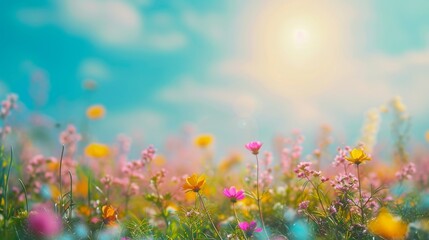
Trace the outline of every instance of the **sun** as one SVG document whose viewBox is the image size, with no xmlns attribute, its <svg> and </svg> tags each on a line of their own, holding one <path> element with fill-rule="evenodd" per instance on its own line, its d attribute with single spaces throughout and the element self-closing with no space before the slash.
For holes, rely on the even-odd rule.
<svg viewBox="0 0 429 240">
<path fill-rule="evenodd" d="M 308 43 L 310 39 L 309 38 L 309 34 L 307 30 L 303 28 L 298 28 L 293 31 L 293 42 L 294 42 L 296 46 L 301 47 Z"/>
<path fill-rule="evenodd" d="M 245 60 L 242 66 L 252 78 L 257 79 L 274 92 L 283 95 L 300 97 L 307 96 L 312 96 L 331 86 L 336 81 L 343 78 L 342 74 L 351 67 L 348 61 L 349 55 L 353 50 L 353 40 L 349 38 L 350 27 L 354 22 L 353 17 L 338 11 L 343 8 L 337 4 L 315 5 L 312 0 L 289 1 L 277 0 L 251 8 L 250 7 L 242 21 L 243 36 L 240 47 L 245 53 Z"/>
</svg>

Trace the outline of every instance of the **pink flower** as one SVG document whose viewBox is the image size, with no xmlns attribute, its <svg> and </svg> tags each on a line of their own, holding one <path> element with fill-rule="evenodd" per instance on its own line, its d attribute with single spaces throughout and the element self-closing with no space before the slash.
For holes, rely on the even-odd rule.
<svg viewBox="0 0 429 240">
<path fill-rule="evenodd" d="M 152 161 L 154 159 L 156 151 L 154 147 L 151 144 L 147 149 L 143 150 L 141 154 L 141 159 L 144 163 L 148 163 Z"/>
<path fill-rule="evenodd" d="M 299 209 L 303 210 L 308 208 L 310 203 L 310 201 L 306 200 L 302 202 L 301 202 L 298 207 Z"/>
<path fill-rule="evenodd" d="M 257 141 L 252 141 L 245 145 L 245 147 L 255 155 L 257 155 L 259 152 L 260 147 L 261 149 L 262 143 L 258 141 Z"/>
<path fill-rule="evenodd" d="M 245 198 L 244 191 L 245 190 L 241 190 L 237 191 L 235 187 L 233 186 L 228 189 L 229 188 L 225 188 L 223 192 L 226 197 L 230 199 L 230 201 L 234 203 Z"/>
<path fill-rule="evenodd" d="M 252 222 L 243 222 L 239 223 L 239 225 L 240 229 L 244 231 L 247 237 L 251 237 L 252 236 L 254 232 L 261 232 L 262 230 L 261 228 L 257 228 L 257 225 L 255 221 L 250 221 Z"/>
<path fill-rule="evenodd" d="M 323 183 L 328 181 L 330 179 L 328 177 L 322 176 L 321 179 L 322 184 Z"/>
<path fill-rule="evenodd" d="M 61 218 L 56 214 L 52 211 L 44 208 L 43 207 L 39 207 L 29 213 L 28 220 L 28 229 L 35 234 L 42 237 L 52 237 L 57 235 L 61 232 L 62 228 Z"/>
</svg>

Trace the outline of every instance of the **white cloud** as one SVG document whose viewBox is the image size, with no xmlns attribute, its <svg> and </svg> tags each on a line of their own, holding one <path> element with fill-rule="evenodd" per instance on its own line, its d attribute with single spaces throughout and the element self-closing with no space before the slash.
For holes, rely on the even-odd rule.
<svg viewBox="0 0 429 240">
<path fill-rule="evenodd" d="M 66 0 L 59 2 L 58 9 L 60 20 L 64 28 L 74 33 L 87 37 L 96 43 L 108 47 L 114 47 L 136 51 L 134 50 L 172 51 L 183 47 L 187 44 L 187 39 L 185 34 L 177 30 L 172 29 L 159 32 L 156 27 L 152 28 L 146 28 L 145 24 L 157 24 L 156 19 L 151 19 L 143 14 L 136 5 L 147 5 L 148 3 L 142 2 L 115 0 Z"/>
<path fill-rule="evenodd" d="M 39 27 L 49 24 L 58 25 L 63 28 L 67 32 L 87 38 L 97 46 L 109 48 L 145 51 L 151 50 L 156 51 L 170 51 L 179 49 L 185 46 L 187 42 L 187 38 L 185 34 L 177 29 L 170 28 L 170 31 L 158 31 L 156 19 L 151 19 L 143 14 L 140 8 L 148 5 L 151 1 L 132 0 L 134 1 L 118 0 L 63 0 L 54 2 L 54 6 L 50 9 L 32 8 L 26 8 L 18 10 L 17 15 L 17 19 L 23 23 L 35 27 Z M 146 28 L 146 22 L 156 25 L 151 28 Z M 174 22 L 170 20 L 170 25 Z"/>
<path fill-rule="evenodd" d="M 111 0 L 65 0 L 63 1 L 58 1 L 58 14 L 65 28 L 72 32 L 86 36 L 99 44 L 114 45 L 126 45 L 138 41 L 143 29 L 143 20 L 136 8 L 127 1 Z"/>
<path fill-rule="evenodd" d="M 100 123 L 100 129 L 110 129 L 109 133 L 117 134 L 122 133 L 127 135 L 135 139 L 149 138 L 150 141 L 160 141 L 167 136 L 168 133 L 165 127 L 166 125 L 166 120 L 164 116 L 160 113 L 154 110 L 146 109 L 135 108 L 130 110 L 112 112 L 112 111 L 108 112 L 108 117 Z"/>
<path fill-rule="evenodd" d="M 142 43 L 148 49 L 152 49 L 162 51 L 170 51 L 182 48 L 183 47 L 187 44 L 187 40 L 186 36 L 182 33 L 178 31 L 170 31 L 172 32 L 162 33 L 153 33 L 145 37 Z"/>
<path fill-rule="evenodd" d="M 217 42 L 223 40 L 223 31 L 222 26 L 221 17 L 213 13 L 196 14 L 196 12 L 189 10 L 183 12 L 182 17 L 184 24 L 191 30 L 205 37 L 210 40 Z"/>
<path fill-rule="evenodd" d="M 79 67 L 79 73 L 82 78 L 87 79 L 102 80 L 106 80 L 110 78 L 110 72 L 108 68 L 105 63 L 98 59 L 90 58 L 89 58 L 82 61 Z"/>
<path fill-rule="evenodd" d="M 225 111 L 232 111 L 235 115 L 243 117 L 250 117 L 258 110 L 259 106 L 257 99 L 249 93 L 235 88 L 230 88 L 222 86 L 213 86 L 205 84 L 201 84 L 189 77 L 182 77 L 175 83 L 170 85 L 159 91 L 158 96 L 159 100 L 175 104 L 185 105 L 189 107 L 201 108 L 201 106 L 207 106 L 211 108 L 221 109 Z"/>
</svg>

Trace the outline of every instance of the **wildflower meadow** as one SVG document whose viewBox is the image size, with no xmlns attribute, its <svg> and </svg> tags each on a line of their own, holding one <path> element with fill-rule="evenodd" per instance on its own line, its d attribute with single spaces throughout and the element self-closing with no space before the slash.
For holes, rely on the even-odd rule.
<svg viewBox="0 0 429 240">
<path fill-rule="evenodd" d="M 425 0 L 408 1 L 272 0 L 203 0 L 61 0 L 15 1 L 2 0 L 0 4 L 0 240 L 270 240 L 429 240 L 429 37 L 429 2 Z"/>
<path fill-rule="evenodd" d="M 55 156 L 48 156 L 30 144 L 29 133 L 12 127 L 11 116 L 19 113 L 19 97 L 11 93 L 2 101 L 1 116 L 3 125 L 1 131 L 1 175 L 1 225 L 3 239 L 427 239 L 429 235 L 429 199 L 427 171 L 428 166 L 427 156 L 417 157 L 405 150 L 407 142 L 400 139 L 394 142 L 395 146 L 389 163 L 384 163 L 375 155 L 371 154 L 371 146 L 362 142 L 353 146 L 335 146 L 337 151 L 329 152 L 329 138 L 320 140 L 326 143 L 304 155 L 302 145 L 305 137 L 296 130 L 291 136 L 276 140 L 281 147 L 277 160 L 273 152 L 266 150 L 266 145 L 258 140 L 242 144 L 242 155 L 232 155 L 220 161 L 216 161 L 212 146 L 216 138 L 209 134 L 197 135 L 190 141 L 181 146 L 184 151 L 199 152 L 198 156 L 184 167 L 170 163 L 165 153 L 157 151 L 156 146 L 149 145 L 142 149 L 139 158 L 133 159 L 129 158 L 131 139 L 120 135 L 116 143 L 108 144 L 88 141 L 89 136 L 71 124 L 62 129 L 57 138 Z M 397 125 L 408 124 L 409 119 L 404 115 L 405 105 L 396 97 L 385 112 L 399 117 Z M 99 121 L 106 115 L 106 108 L 100 105 L 91 105 L 86 112 L 87 121 Z M 5 144 L 9 138 L 13 138 L 14 145 Z M 406 132 L 402 132 L 397 138 L 403 138 Z"/>
</svg>

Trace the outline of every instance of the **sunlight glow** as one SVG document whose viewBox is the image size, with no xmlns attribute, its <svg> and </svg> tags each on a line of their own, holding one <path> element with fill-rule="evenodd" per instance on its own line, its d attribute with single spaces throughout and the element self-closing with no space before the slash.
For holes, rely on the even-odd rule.
<svg viewBox="0 0 429 240">
<path fill-rule="evenodd" d="M 342 78 L 340 69 L 348 69 L 344 60 L 348 51 L 351 40 L 346 38 L 350 19 L 339 13 L 337 5 L 324 5 L 322 10 L 310 1 L 304 0 L 297 2 L 274 1 L 258 9 L 258 14 L 256 18 L 253 12 L 249 16 L 253 24 L 249 30 L 248 45 L 251 58 L 247 60 L 247 68 L 252 77 L 258 79 L 275 92 L 283 95 L 296 96 L 313 95 L 321 91 L 334 81 Z"/>
<path fill-rule="evenodd" d="M 307 29 L 298 28 L 297 30 L 296 28 L 293 34 L 294 41 L 297 46 L 302 46 L 306 44 L 309 40 L 309 33 L 305 30 Z"/>
</svg>

